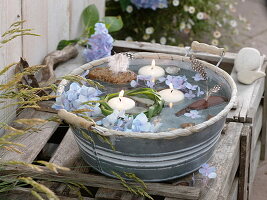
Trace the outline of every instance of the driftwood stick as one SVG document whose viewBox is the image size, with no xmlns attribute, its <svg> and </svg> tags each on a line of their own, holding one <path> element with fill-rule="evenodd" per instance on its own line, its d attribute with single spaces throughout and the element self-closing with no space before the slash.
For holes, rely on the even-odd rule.
<svg viewBox="0 0 267 200">
<path fill-rule="evenodd" d="M 43 69 L 42 74 L 42 79 L 40 84 L 43 86 L 47 86 L 48 85 L 55 82 L 55 78 L 54 69 L 56 66 L 56 64 L 66 61 L 67 61 L 72 58 L 75 58 L 78 54 L 78 49 L 74 46 L 72 45 L 68 45 L 70 46 L 66 46 L 63 50 L 57 50 L 50 53 L 44 58 L 43 63 L 43 64 L 47 66 L 47 67 Z"/>
<path fill-rule="evenodd" d="M 91 122 L 85 119 L 74 114 L 69 112 L 64 109 L 60 109 L 58 112 L 58 116 L 63 120 L 64 120 L 68 123 L 76 126 L 79 127 L 83 128 L 87 130 L 91 130 L 93 128 L 91 127 L 95 125 L 95 123 L 93 122 Z"/>
<path fill-rule="evenodd" d="M 22 84 L 30 86 L 34 88 L 39 88 L 40 86 L 34 74 L 30 74 L 28 75 L 24 75 L 21 81 L 22 83 Z M 15 73 L 22 73 L 25 69 L 29 67 L 29 65 L 27 61 L 23 58 L 20 58 L 20 60 L 15 69 Z M 41 90 L 39 90 L 38 93 L 39 96 L 42 96 L 47 95 L 45 91 Z"/>
</svg>

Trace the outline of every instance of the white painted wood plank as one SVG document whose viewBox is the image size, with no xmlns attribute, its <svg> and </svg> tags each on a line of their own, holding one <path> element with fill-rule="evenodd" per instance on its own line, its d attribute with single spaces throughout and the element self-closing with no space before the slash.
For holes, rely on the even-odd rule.
<svg viewBox="0 0 267 200">
<path fill-rule="evenodd" d="M 91 4 L 95 4 L 96 5 L 98 9 L 100 14 L 100 18 L 102 18 L 104 16 L 105 4 L 105 0 L 70 0 L 70 14 L 71 12 L 70 19 L 70 38 L 73 39 L 79 37 L 82 33 L 83 28 L 82 27 L 81 15 L 84 8 Z"/>
<path fill-rule="evenodd" d="M 0 0 L 0 35 L 1 35 L 8 29 L 10 25 L 16 21 L 22 20 L 21 19 L 21 1 L 19 0 Z M 16 39 L 4 45 L 3 44 L 3 48 L 0 48 L 0 69 L 9 64 L 15 62 L 17 62 L 22 54 L 22 41 L 21 37 L 17 37 Z M 1 110 L 0 111 L 0 122 L 10 122 L 15 117 L 15 113 L 16 107 L 14 106 L 15 107 L 11 107 Z M 6 83 L 8 79 L 12 76 L 14 72 L 13 70 L 9 70 L 6 74 L 0 77 L 0 84 Z M 7 102 L 3 104 L 0 105 L 4 106 L 12 102 Z M 4 130 L 0 130 L 0 135 L 2 135 Z"/>
<path fill-rule="evenodd" d="M 70 21 L 70 4 L 69 0 L 48 0 L 48 39 L 47 37 L 48 43 L 48 52 L 50 52 L 55 50 L 59 41 L 65 39 L 63 40 L 67 40 L 69 39 Z"/>
<path fill-rule="evenodd" d="M 24 28 L 33 28 L 35 33 L 42 35 L 39 37 L 34 37 L 24 36 L 23 39 L 23 57 L 28 61 L 30 65 L 36 65 L 41 63 L 44 57 L 48 52 L 48 44 L 47 40 L 48 36 L 48 1 L 46 0 L 39 1 L 35 0 L 23 0 L 22 3 L 22 16 L 23 20 L 27 20 L 24 26 Z"/>
</svg>

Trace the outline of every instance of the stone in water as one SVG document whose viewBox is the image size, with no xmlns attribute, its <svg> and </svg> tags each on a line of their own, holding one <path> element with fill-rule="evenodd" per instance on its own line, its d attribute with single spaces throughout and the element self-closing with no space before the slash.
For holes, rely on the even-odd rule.
<svg viewBox="0 0 267 200">
<path fill-rule="evenodd" d="M 187 112 L 190 112 L 192 110 L 201 110 L 206 109 L 213 106 L 219 105 L 223 103 L 228 102 L 228 99 L 226 97 L 218 96 L 209 96 L 207 100 L 205 99 L 200 99 L 187 106 L 187 107 L 177 112 L 175 115 L 178 117 L 182 115 Z"/>
<path fill-rule="evenodd" d="M 175 75 L 179 73 L 180 69 L 179 67 L 171 66 L 170 66 L 166 68 L 166 72 L 171 75 Z"/>
<path fill-rule="evenodd" d="M 195 126 L 195 123 L 184 123 L 180 125 L 181 128 L 185 128 Z"/>
</svg>

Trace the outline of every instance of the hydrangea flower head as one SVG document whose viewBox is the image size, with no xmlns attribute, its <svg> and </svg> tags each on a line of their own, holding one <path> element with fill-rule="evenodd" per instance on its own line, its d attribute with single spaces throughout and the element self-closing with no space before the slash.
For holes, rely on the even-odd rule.
<svg viewBox="0 0 267 200">
<path fill-rule="evenodd" d="M 189 117 L 193 119 L 202 117 L 199 115 L 197 110 L 192 110 L 188 113 L 183 114 L 187 117 Z"/>
<path fill-rule="evenodd" d="M 199 173 L 206 177 L 211 178 L 216 178 L 217 174 L 216 173 L 216 168 L 211 166 L 208 165 L 210 164 L 206 164 L 206 163 L 200 166 L 202 167 L 199 169 Z"/>
<path fill-rule="evenodd" d="M 198 81 L 205 80 L 199 73 L 196 73 L 192 78 L 195 80 L 193 81 Z"/>
<path fill-rule="evenodd" d="M 153 126 L 152 124 L 148 122 L 148 118 L 147 117 L 144 113 L 139 113 L 141 114 L 137 115 L 135 119 L 133 120 L 132 125 L 132 131 L 135 132 L 149 132 L 153 130 Z"/>
<path fill-rule="evenodd" d="M 83 103 L 85 102 L 92 101 L 97 101 L 101 98 L 97 97 L 102 94 L 102 92 L 96 88 L 90 87 L 85 86 L 85 85 L 81 86 L 77 83 L 73 82 L 74 83 L 71 83 L 68 91 L 64 91 L 60 96 L 56 98 L 56 103 L 51 107 L 57 110 L 61 109 L 65 109 L 68 111 L 72 111 L 82 109 L 84 109 L 91 110 L 83 114 L 89 116 L 93 116 L 98 115 L 102 112 L 101 111 L 99 107 L 99 103 L 90 103 L 93 105 L 88 105 Z"/>
<path fill-rule="evenodd" d="M 158 8 L 166 8 L 168 7 L 168 3 L 167 0 L 131 0 L 131 3 L 135 5 L 138 8 L 148 8 L 154 10 L 156 10 Z"/>
<path fill-rule="evenodd" d="M 191 91 L 193 90 L 189 90 L 189 92 L 185 93 L 185 97 L 189 99 L 191 99 L 197 96 Z"/>
<path fill-rule="evenodd" d="M 103 34 L 108 34 L 108 30 L 105 25 L 106 24 L 100 23 L 96 23 L 95 26 L 94 30 L 95 30 L 94 36 L 96 34 L 100 34 L 105 33 Z"/>
<path fill-rule="evenodd" d="M 87 43 L 88 47 L 84 49 L 83 54 L 83 55 L 87 62 L 88 62 L 112 55 L 111 54 L 111 51 L 113 47 L 113 39 L 109 33 L 108 35 L 108 30 L 106 29 L 105 24 L 101 23 L 96 23 L 95 28 L 95 33 L 89 38 Z"/>
</svg>

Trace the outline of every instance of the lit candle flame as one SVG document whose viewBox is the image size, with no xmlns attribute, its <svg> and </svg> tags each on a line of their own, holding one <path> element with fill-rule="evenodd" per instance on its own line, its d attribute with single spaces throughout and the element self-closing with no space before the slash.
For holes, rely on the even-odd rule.
<svg viewBox="0 0 267 200">
<path fill-rule="evenodd" d="M 124 90 L 121 90 L 119 94 L 119 97 L 123 97 L 124 93 Z"/>
<path fill-rule="evenodd" d="M 153 69 L 155 66 L 155 60 L 153 58 L 151 65 L 151 69 Z"/>
<path fill-rule="evenodd" d="M 151 82 L 152 81 L 154 84 L 155 82 L 155 78 L 152 78 Z"/>
<path fill-rule="evenodd" d="M 173 107 L 173 103 L 171 103 L 173 102 L 169 103 L 169 107 L 172 108 Z"/>
</svg>

